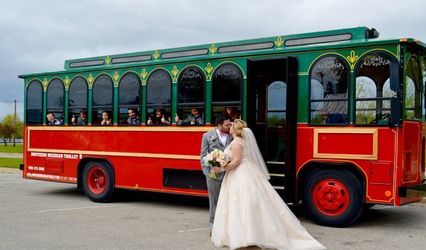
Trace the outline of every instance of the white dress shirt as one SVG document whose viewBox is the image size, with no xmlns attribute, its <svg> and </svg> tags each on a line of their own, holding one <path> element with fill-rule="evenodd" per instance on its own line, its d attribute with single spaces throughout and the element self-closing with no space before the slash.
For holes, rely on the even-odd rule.
<svg viewBox="0 0 426 250">
<path fill-rule="evenodd" d="M 220 129 L 216 129 L 216 133 L 217 133 L 219 139 L 223 145 L 227 145 L 226 144 L 228 137 L 226 133 L 222 133 L 218 130 Z"/>
</svg>

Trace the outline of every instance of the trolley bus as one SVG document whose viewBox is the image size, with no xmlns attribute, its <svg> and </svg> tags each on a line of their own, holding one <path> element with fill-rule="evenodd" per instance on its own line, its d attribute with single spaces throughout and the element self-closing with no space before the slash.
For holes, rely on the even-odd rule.
<svg viewBox="0 0 426 250">
<path fill-rule="evenodd" d="M 305 208 L 308 216 L 317 223 L 332 226 L 349 226 L 359 218 L 364 209 L 376 204 L 398 206 L 420 201 L 423 194 L 417 189 L 425 187 L 425 141 L 426 133 L 425 116 L 426 48 L 424 43 L 411 38 L 381 39 L 376 29 L 352 28 L 176 48 L 66 60 L 65 70 L 21 75 L 25 85 L 25 132 L 23 178 L 77 184 L 93 202 L 108 202 L 116 188 L 198 196 L 207 196 L 205 177 L 201 171 L 199 154 L 202 134 L 214 127 L 214 118 L 228 108 L 236 110 L 254 132 L 271 175 L 270 182 L 287 203 Z M 180 125 L 179 119 L 183 119 L 196 106 L 205 123 L 194 125 Z M 149 122 L 158 110 L 169 124 L 155 125 Z M 132 126 L 127 123 L 129 110 L 136 114 L 137 124 Z M 53 116 L 59 125 L 50 126 L 45 116 Z M 82 123 L 74 122 L 83 112 Z M 110 119 L 109 126 L 104 124 L 104 119 Z"/>
</svg>

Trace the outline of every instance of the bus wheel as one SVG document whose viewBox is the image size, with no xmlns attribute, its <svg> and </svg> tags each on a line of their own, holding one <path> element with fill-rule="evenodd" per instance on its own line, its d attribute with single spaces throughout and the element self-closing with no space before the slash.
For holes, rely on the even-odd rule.
<svg viewBox="0 0 426 250">
<path fill-rule="evenodd" d="M 312 173 L 308 176 L 304 185 L 304 189 L 303 204 L 309 217 L 317 223 L 322 225 L 342 227 L 351 225 L 361 216 L 363 209 L 363 194 L 360 182 L 351 172 L 344 170 L 320 170 Z"/>
<path fill-rule="evenodd" d="M 113 194 L 114 190 L 114 177 L 112 169 L 108 163 L 96 161 L 93 161 L 86 164 L 83 171 L 83 189 L 86 196 L 91 200 L 95 202 L 105 202 L 109 201 Z"/>
</svg>

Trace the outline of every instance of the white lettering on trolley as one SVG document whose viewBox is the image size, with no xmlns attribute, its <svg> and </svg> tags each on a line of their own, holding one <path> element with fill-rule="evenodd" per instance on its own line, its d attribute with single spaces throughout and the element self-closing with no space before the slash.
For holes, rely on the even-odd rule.
<svg viewBox="0 0 426 250">
<path fill-rule="evenodd" d="M 32 152 L 31 151 L 31 156 L 34 157 L 46 157 L 47 155 L 47 153 Z"/>
<path fill-rule="evenodd" d="M 34 157 L 45 157 L 49 158 L 66 159 L 80 159 L 82 158 L 81 155 L 77 154 L 71 154 L 53 153 L 47 153 L 35 152 L 31 152 L 31 156 Z"/>
<path fill-rule="evenodd" d="M 29 166 L 28 169 L 30 170 L 41 171 L 45 171 L 45 168 L 44 167 L 34 166 Z"/>
<path fill-rule="evenodd" d="M 48 153 L 47 157 L 50 158 L 63 158 L 63 154 L 52 153 Z"/>
<path fill-rule="evenodd" d="M 64 154 L 64 158 L 67 159 L 78 159 L 79 157 L 79 155 L 75 154 Z"/>
<path fill-rule="evenodd" d="M 77 180 L 78 179 L 74 177 L 60 176 L 56 175 L 52 175 L 36 173 L 27 173 L 27 177 L 38 178 L 49 179 L 59 181 L 65 181 L 76 182 Z"/>
</svg>

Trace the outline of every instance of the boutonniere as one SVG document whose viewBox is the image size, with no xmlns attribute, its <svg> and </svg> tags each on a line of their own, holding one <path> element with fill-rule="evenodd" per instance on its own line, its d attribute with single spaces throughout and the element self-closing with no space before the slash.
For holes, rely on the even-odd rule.
<svg viewBox="0 0 426 250">
<path fill-rule="evenodd" d="M 213 142 L 217 140 L 217 137 L 213 136 L 211 136 L 210 139 L 211 142 Z"/>
</svg>

